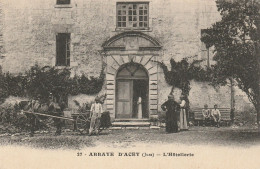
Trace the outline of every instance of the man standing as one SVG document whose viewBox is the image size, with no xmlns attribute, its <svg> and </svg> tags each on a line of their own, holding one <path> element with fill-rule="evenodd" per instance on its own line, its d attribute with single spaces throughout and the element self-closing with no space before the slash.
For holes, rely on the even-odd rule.
<svg viewBox="0 0 260 169">
<path fill-rule="evenodd" d="M 100 103 L 98 98 L 95 98 L 95 104 L 94 102 L 91 106 L 91 111 L 90 109 L 91 115 L 91 120 L 90 124 L 89 135 L 92 135 L 93 133 L 98 134 L 99 130 L 98 132 L 99 128 L 101 115 L 103 112 L 102 106 L 101 103 Z"/>
<path fill-rule="evenodd" d="M 166 132 L 170 133 L 174 133 L 178 132 L 178 123 L 177 125 L 178 117 L 179 113 L 178 113 L 180 108 L 179 104 L 174 100 L 174 96 L 173 95 L 169 95 L 167 101 L 161 105 L 162 110 L 166 111 Z"/>
</svg>

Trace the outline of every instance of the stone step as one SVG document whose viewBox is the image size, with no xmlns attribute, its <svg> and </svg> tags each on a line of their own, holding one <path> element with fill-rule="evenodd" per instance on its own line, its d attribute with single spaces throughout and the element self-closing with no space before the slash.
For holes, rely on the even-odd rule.
<svg viewBox="0 0 260 169">
<path fill-rule="evenodd" d="M 141 126 L 135 127 L 131 126 L 125 127 L 120 127 L 114 126 L 116 127 L 110 127 L 109 130 L 150 130 L 151 129 L 160 130 L 161 127 L 155 126 Z"/>
<path fill-rule="evenodd" d="M 135 119 L 131 118 L 127 119 L 128 118 L 125 118 L 121 119 L 116 119 L 113 121 L 118 122 L 149 122 L 149 119 L 148 118 L 144 119 Z"/>
<path fill-rule="evenodd" d="M 125 121 L 121 122 L 123 121 L 116 121 L 112 123 L 112 126 L 115 127 L 146 127 L 144 126 L 148 127 L 150 126 L 150 122 L 143 121 L 137 122 L 139 121 L 129 121 L 123 122 Z"/>
</svg>

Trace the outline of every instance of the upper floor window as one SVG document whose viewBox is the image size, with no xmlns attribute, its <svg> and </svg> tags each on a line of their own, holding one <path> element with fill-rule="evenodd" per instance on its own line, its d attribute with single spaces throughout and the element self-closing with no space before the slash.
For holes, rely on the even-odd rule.
<svg viewBox="0 0 260 169">
<path fill-rule="evenodd" d="M 58 33 L 58 35 L 56 37 L 56 66 L 70 66 L 70 33 Z"/>
<path fill-rule="evenodd" d="M 68 4 L 70 4 L 70 0 L 57 0 L 57 5 Z"/>
<path fill-rule="evenodd" d="M 120 29 L 142 29 L 144 30 L 149 28 L 149 2 L 117 2 L 117 28 Z"/>
</svg>

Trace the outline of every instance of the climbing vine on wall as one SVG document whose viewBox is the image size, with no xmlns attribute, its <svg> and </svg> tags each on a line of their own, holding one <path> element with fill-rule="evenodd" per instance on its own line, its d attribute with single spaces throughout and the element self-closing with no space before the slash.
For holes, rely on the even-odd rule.
<svg viewBox="0 0 260 169">
<path fill-rule="evenodd" d="M 171 94 L 173 94 L 173 91 L 175 87 L 180 89 L 182 90 L 182 94 L 185 96 L 187 101 L 188 101 L 188 96 L 191 88 L 190 87 L 190 81 L 192 80 L 201 81 L 203 82 L 210 81 L 211 77 L 211 69 L 209 68 L 204 69 L 204 68 L 200 66 L 200 64 L 201 60 L 195 60 L 191 63 L 189 63 L 185 58 L 178 62 L 177 62 L 173 59 L 170 60 L 171 69 L 167 69 L 169 68 L 162 62 L 158 62 L 163 70 L 166 82 L 173 87 L 170 93 Z"/>
<path fill-rule="evenodd" d="M 82 93 L 80 94 L 86 94 L 90 95 L 99 93 L 101 90 L 104 83 L 105 74 L 104 73 L 104 67 L 102 67 L 102 69 L 100 73 L 99 77 L 89 77 L 89 78 L 84 74 L 80 76 L 77 76 L 77 74 L 74 78 L 70 79 L 70 85 L 71 87 L 70 94 L 75 95 Z"/>
<path fill-rule="evenodd" d="M 48 99 L 50 92 L 56 97 L 63 97 L 69 95 L 86 94 L 90 95 L 99 93 L 101 91 L 104 81 L 104 67 L 102 67 L 99 77 L 87 77 L 87 75 L 76 76 L 72 78 L 70 76 L 70 69 L 66 68 L 62 69 L 58 69 L 54 67 L 42 67 L 35 65 L 29 70 L 23 74 L 16 75 L 16 76 L 9 73 L 0 73 L 0 98 L 2 101 L 6 98 L 11 95 L 13 96 L 28 97 L 34 98 L 40 96 L 43 100 Z"/>
</svg>

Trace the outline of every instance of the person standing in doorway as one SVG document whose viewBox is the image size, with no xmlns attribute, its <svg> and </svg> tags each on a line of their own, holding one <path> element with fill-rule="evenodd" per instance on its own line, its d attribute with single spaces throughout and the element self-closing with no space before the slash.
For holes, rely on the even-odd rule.
<svg viewBox="0 0 260 169">
<path fill-rule="evenodd" d="M 140 97 L 139 96 L 137 104 L 138 106 L 138 119 L 142 119 L 142 98 Z"/>
<path fill-rule="evenodd" d="M 174 96 L 173 95 L 169 95 L 167 101 L 161 105 L 162 110 L 165 111 L 166 111 L 166 132 L 169 133 L 177 133 L 178 131 L 178 126 L 177 121 L 178 123 L 178 118 L 179 104 L 174 100 Z"/>
<path fill-rule="evenodd" d="M 185 96 L 183 95 L 181 95 L 180 100 L 181 98 L 180 109 L 180 130 L 188 130 L 187 118 L 186 113 L 186 105 Z"/>
<path fill-rule="evenodd" d="M 102 116 L 103 111 L 101 103 L 100 103 L 98 98 L 96 96 L 95 101 L 91 106 L 91 111 L 90 109 L 91 116 L 91 120 L 90 124 L 89 135 L 95 134 L 99 134 L 99 129 L 101 114 Z"/>
</svg>

